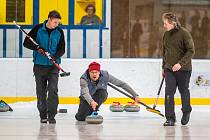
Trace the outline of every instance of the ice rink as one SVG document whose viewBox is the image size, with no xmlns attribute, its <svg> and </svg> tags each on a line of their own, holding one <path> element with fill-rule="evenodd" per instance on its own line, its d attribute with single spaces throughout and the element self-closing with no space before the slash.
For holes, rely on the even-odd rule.
<svg viewBox="0 0 210 140">
<path fill-rule="evenodd" d="M 37 109 L 36 108 L 36 102 L 28 102 L 26 103 L 20 103 L 10 104 L 14 111 L 12 112 L 0 112 L 0 140 L 210 140 L 210 106 L 193 106 L 193 110 L 189 124 L 185 126 L 181 125 L 180 121 L 182 114 L 180 108 L 180 106 L 176 106 L 177 121 L 176 126 L 172 127 L 166 127 L 162 126 L 165 120 L 165 119 L 158 115 L 153 113 L 149 112 L 142 106 L 140 112 L 109 112 L 109 105 L 102 105 L 100 109 L 99 114 L 104 117 L 104 123 L 97 125 L 86 124 L 85 122 L 77 122 L 74 117 L 78 107 L 78 105 L 59 105 L 59 108 L 67 108 L 69 113 L 58 113 L 56 117 L 57 123 L 55 124 L 40 124 L 40 121 Z M 157 106 L 156 109 L 158 109 L 164 114 L 164 106 Z"/>
</svg>

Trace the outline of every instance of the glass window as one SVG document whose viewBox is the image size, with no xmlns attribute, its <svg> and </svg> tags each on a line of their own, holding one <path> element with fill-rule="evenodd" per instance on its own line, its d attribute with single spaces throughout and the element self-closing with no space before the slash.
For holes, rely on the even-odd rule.
<svg viewBox="0 0 210 140">
<path fill-rule="evenodd" d="M 102 23 L 102 16 L 103 12 L 102 8 L 103 2 L 102 0 L 75 0 L 75 8 L 74 19 L 75 25 L 97 25 Z"/>
<path fill-rule="evenodd" d="M 111 19 L 112 23 L 111 38 L 111 46 L 112 44 L 111 53 L 111 57 L 129 57 L 140 58 L 144 57 L 149 58 L 157 58 L 161 57 L 162 43 L 162 38 L 165 31 L 163 28 L 163 25 L 161 17 L 164 12 L 174 12 L 178 18 L 182 26 L 186 28 L 191 34 L 193 38 L 195 46 L 195 54 L 194 58 L 210 58 L 210 10 L 209 8 L 210 4 L 210 0 L 146 0 L 112 0 L 112 14 Z"/>
<path fill-rule="evenodd" d="M 14 19 L 15 20 L 20 24 L 31 25 L 33 21 L 33 0 L 0 0 L 0 10 L 1 8 L 0 17 L 0 24 L 3 25 L 8 25 L 13 24 Z"/>
<path fill-rule="evenodd" d="M 25 22 L 25 0 L 6 0 L 6 22 L 11 22 L 15 20 L 15 21 L 20 22 Z"/>
</svg>

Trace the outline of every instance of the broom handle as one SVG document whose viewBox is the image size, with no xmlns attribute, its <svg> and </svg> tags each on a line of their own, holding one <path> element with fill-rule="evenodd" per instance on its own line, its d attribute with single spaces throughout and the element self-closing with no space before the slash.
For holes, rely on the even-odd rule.
<svg viewBox="0 0 210 140">
<path fill-rule="evenodd" d="M 159 97 L 162 87 L 165 77 L 163 77 L 159 88 L 157 96 L 155 102 L 153 106 L 153 108 L 154 110 L 156 106 L 158 101 Z"/>
<path fill-rule="evenodd" d="M 118 88 L 112 84 L 108 83 L 108 87 L 109 86 L 123 94 L 132 99 L 135 101 L 135 98 L 123 91 Z M 158 111 L 154 109 L 153 109 L 144 103 L 140 101 L 138 101 L 138 103 L 146 107 L 146 109 L 157 111 L 152 113 L 155 113 L 163 117 L 165 116 L 159 112 L 161 111 Z M 151 111 L 150 110 L 150 112 L 151 112 Z"/>
<path fill-rule="evenodd" d="M 108 83 L 109 86 L 123 94 L 128 97 L 134 100 L 135 102 L 135 98 L 123 91 L 118 88 L 112 84 Z M 140 101 L 138 101 L 138 103 L 150 109 L 153 109 L 144 103 Z"/>
<path fill-rule="evenodd" d="M 13 22 L 19 29 L 20 30 L 27 36 L 34 45 L 36 45 L 37 49 L 36 47 L 37 51 L 40 47 L 38 43 L 30 36 L 29 36 L 25 30 L 19 25 L 15 22 L 17 21 L 13 21 Z M 56 63 L 52 58 L 48 52 L 45 52 L 46 57 L 50 60 L 51 60 L 51 61 L 53 64 L 54 65 L 60 70 L 63 72 L 66 72 L 59 66 L 60 65 Z"/>
</svg>

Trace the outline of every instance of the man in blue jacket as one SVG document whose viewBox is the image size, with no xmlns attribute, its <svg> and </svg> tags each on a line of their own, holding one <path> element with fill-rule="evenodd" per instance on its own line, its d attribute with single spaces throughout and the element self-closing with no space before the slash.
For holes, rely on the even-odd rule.
<svg viewBox="0 0 210 140">
<path fill-rule="evenodd" d="M 141 100 L 140 99 L 138 95 L 128 84 L 116 78 L 110 74 L 106 71 L 102 70 L 100 70 L 100 64 L 96 62 L 91 62 L 93 63 L 90 63 L 88 68 L 85 73 L 81 76 L 80 81 L 81 92 L 80 97 L 80 102 L 78 111 L 75 116 L 75 118 L 79 121 L 84 121 L 87 116 L 91 114 L 94 110 L 98 110 L 98 109 L 102 103 L 106 101 L 108 95 L 107 90 L 107 86 L 109 82 L 117 86 L 122 88 L 133 96 L 137 102 Z"/>
<path fill-rule="evenodd" d="M 59 71 L 51 62 L 45 55 L 45 51 L 49 53 L 51 55 L 52 59 L 56 61 L 56 63 L 60 64 L 61 62 L 61 58 L 60 58 L 65 52 L 65 44 L 63 30 L 59 27 L 58 26 L 60 22 L 61 18 L 60 14 L 56 11 L 54 10 L 50 12 L 49 11 L 48 19 L 42 23 L 37 25 L 30 31 L 28 35 L 32 37 L 39 45 L 39 48 L 35 45 L 26 37 L 23 44 L 26 48 L 33 50 L 33 59 L 34 65 L 33 70 L 35 77 L 36 85 L 37 105 L 40 115 L 40 122 L 43 123 L 47 123 L 48 120 L 49 122 L 50 123 L 56 123 L 55 116 L 57 112 L 58 102 L 58 83 Z"/>
</svg>

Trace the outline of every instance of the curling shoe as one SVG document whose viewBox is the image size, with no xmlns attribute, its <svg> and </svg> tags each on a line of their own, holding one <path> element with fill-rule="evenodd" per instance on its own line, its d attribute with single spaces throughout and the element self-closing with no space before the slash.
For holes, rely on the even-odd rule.
<svg viewBox="0 0 210 140">
<path fill-rule="evenodd" d="M 186 125 L 189 121 L 190 117 L 190 112 L 184 112 L 182 118 L 181 119 L 181 123 L 182 125 Z"/>
<path fill-rule="evenodd" d="M 40 120 L 40 123 L 47 123 L 47 119 L 45 118 L 44 118 Z"/>
<path fill-rule="evenodd" d="M 48 118 L 49 124 L 55 124 L 56 122 L 57 121 L 53 118 L 49 118 L 49 120 Z"/>
<path fill-rule="evenodd" d="M 175 121 L 171 119 L 167 120 L 166 121 L 163 125 L 164 126 L 175 126 Z"/>
</svg>

